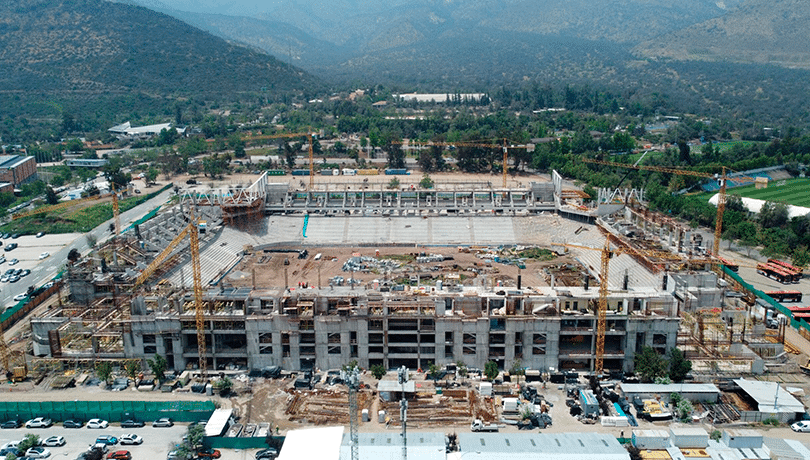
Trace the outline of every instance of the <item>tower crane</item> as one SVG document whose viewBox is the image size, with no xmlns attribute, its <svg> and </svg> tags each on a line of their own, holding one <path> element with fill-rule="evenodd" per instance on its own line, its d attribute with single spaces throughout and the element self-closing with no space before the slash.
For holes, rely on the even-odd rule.
<svg viewBox="0 0 810 460">
<path fill-rule="evenodd" d="M 588 163 L 634 169 L 660 172 L 681 175 L 705 178 L 716 179 L 720 182 L 720 190 L 718 195 L 717 212 L 714 238 L 713 245 L 713 254 L 715 257 L 719 256 L 720 241 L 722 232 L 722 221 L 725 207 L 726 191 L 728 181 L 755 181 L 755 178 L 744 176 L 737 176 L 729 177 L 727 174 L 727 168 L 723 166 L 721 175 L 681 169 L 665 167 L 637 165 L 633 165 L 592 159 L 583 159 L 582 161 Z"/>
<path fill-rule="evenodd" d="M 604 361 L 605 340 L 607 307 L 609 264 L 611 258 L 615 255 L 625 253 L 630 255 L 641 254 L 664 259 L 674 264 L 694 263 L 717 264 L 717 260 L 713 258 L 693 259 L 685 259 L 675 254 L 665 251 L 643 250 L 630 247 L 619 247 L 611 248 L 610 238 L 606 238 L 604 245 L 601 249 L 583 245 L 563 243 L 552 243 L 552 245 L 570 248 L 582 249 L 601 252 L 600 282 L 596 333 L 596 346 L 594 372 L 599 373 L 603 372 Z"/>
<path fill-rule="evenodd" d="M 152 263 L 143 270 L 133 284 L 133 288 L 142 284 L 158 269 L 180 243 L 188 236 L 190 240 L 190 246 L 193 282 L 195 316 L 198 347 L 199 367 L 203 380 L 207 379 L 207 367 L 205 333 L 205 324 L 203 306 L 200 256 L 199 251 L 198 220 L 195 216 L 192 208 L 189 224 L 172 240 L 166 248 L 157 255 Z"/>
<path fill-rule="evenodd" d="M 502 149 L 503 155 L 503 175 L 502 173 L 503 181 L 502 185 L 505 189 L 507 185 L 508 159 L 508 151 L 515 148 L 524 149 L 531 151 L 534 149 L 533 145 L 520 145 L 508 144 L 507 139 L 503 138 L 503 144 L 466 142 L 441 142 L 437 141 L 433 142 L 423 143 L 412 141 L 407 145 L 436 146 L 472 147 L 479 147 L 497 149 Z M 406 145 L 403 141 L 395 143 Z"/>
<path fill-rule="evenodd" d="M 121 225 L 120 218 L 119 203 L 117 195 L 117 191 L 114 182 L 111 181 L 112 201 L 113 212 L 114 216 L 115 228 L 115 237 L 121 233 Z"/>
<path fill-rule="evenodd" d="M 312 190 L 314 186 L 314 164 L 313 141 L 313 134 L 310 132 L 301 132 L 297 133 L 287 133 L 268 135 L 248 136 L 240 138 L 245 141 L 276 139 L 285 138 L 306 137 L 308 141 L 309 147 L 309 189 Z"/>
</svg>

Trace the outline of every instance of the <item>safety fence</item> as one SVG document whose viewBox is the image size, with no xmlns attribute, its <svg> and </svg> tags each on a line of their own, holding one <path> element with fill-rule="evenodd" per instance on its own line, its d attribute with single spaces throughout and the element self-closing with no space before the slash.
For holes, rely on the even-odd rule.
<svg viewBox="0 0 810 460">
<path fill-rule="evenodd" d="M 206 447 L 225 449 L 243 449 L 266 448 L 271 445 L 280 447 L 283 444 L 285 437 L 281 436 L 272 436 L 272 441 L 268 443 L 268 437 L 205 437 L 202 444 Z"/>
<path fill-rule="evenodd" d="M 91 418 L 98 418 L 114 422 L 130 419 L 145 421 L 155 420 L 159 418 L 166 417 L 178 422 L 191 422 L 208 420 L 216 407 L 212 401 L 62 401 L 20 402 L 8 401 L 0 403 L 0 420 L 9 420 L 13 419 L 26 420 L 37 417 L 46 417 L 58 422 L 70 419 L 87 420 Z"/>
<path fill-rule="evenodd" d="M 738 283 L 742 287 L 755 295 L 773 307 L 777 311 L 789 319 L 791 326 L 797 329 L 801 335 L 806 337 L 810 335 L 810 325 L 803 319 L 796 319 L 791 311 L 782 305 L 764 292 L 757 289 L 745 281 L 736 273 L 732 271 L 725 266 L 722 266 L 723 272 Z"/>
</svg>

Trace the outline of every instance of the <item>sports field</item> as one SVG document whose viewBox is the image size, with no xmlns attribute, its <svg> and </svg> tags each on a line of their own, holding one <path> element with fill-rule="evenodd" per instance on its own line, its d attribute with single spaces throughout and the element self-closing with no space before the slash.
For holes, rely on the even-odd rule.
<svg viewBox="0 0 810 460">
<path fill-rule="evenodd" d="M 810 178 L 793 178 L 791 179 L 770 181 L 767 188 L 763 189 L 756 189 L 754 185 L 730 189 L 728 191 L 729 194 L 737 195 L 743 197 L 769 201 L 781 202 L 797 206 L 810 207 Z M 707 194 L 708 198 L 714 194 Z"/>
</svg>

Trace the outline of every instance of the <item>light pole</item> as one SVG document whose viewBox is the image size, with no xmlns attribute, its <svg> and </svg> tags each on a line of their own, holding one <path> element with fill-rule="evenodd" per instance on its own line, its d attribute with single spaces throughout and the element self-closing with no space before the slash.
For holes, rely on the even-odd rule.
<svg viewBox="0 0 810 460">
<path fill-rule="evenodd" d="M 398 381 L 401 386 L 402 394 L 400 402 L 400 407 L 402 426 L 403 456 L 403 460 L 407 460 L 407 432 L 406 428 L 407 418 L 407 407 L 408 405 L 405 394 L 405 384 L 408 380 L 408 370 L 404 365 L 398 369 Z"/>
</svg>

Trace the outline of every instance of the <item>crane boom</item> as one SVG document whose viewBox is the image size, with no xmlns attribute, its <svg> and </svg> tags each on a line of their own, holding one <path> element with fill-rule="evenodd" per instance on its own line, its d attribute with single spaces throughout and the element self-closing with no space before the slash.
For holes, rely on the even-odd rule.
<svg viewBox="0 0 810 460">
<path fill-rule="evenodd" d="M 696 177 L 716 179 L 720 182 L 720 189 L 718 195 L 718 199 L 716 221 L 713 245 L 713 255 L 718 258 L 719 254 L 720 242 L 722 232 L 722 224 L 725 207 L 726 193 L 727 182 L 737 180 L 747 182 L 756 180 L 755 178 L 746 176 L 737 176 L 729 177 L 725 166 L 722 167 L 722 174 L 720 175 L 690 170 L 655 166 L 637 165 L 626 164 L 593 159 L 583 159 L 584 162 L 589 163 L 633 169 L 659 172 Z"/>
</svg>

